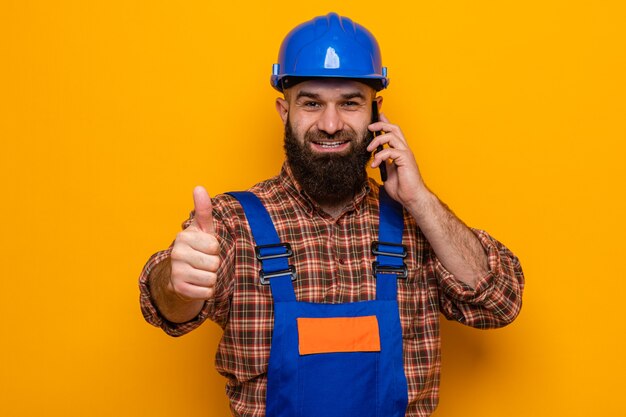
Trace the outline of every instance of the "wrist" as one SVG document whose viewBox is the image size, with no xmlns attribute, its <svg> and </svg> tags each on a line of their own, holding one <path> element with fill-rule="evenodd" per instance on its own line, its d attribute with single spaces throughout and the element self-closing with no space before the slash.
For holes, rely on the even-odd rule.
<svg viewBox="0 0 626 417">
<path fill-rule="evenodd" d="M 198 300 L 188 299 L 180 295 L 174 288 L 171 282 L 171 258 L 167 257 L 150 272 L 148 282 L 150 295 L 154 305 L 163 317 L 170 322 L 175 323 L 180 323 L 189 321 L 196 317 L 204 305 L 205 300 Z"/>
<path fill-rule="evenodd" d="M 413 195 L 411 199 L 405 204 L 405 207 L 421 227 L 423 221 L 431 216 L 435 211 L 437 206 L 441 204 L 437 196 L 424 185 L 422 185 Z"/>
</svg>

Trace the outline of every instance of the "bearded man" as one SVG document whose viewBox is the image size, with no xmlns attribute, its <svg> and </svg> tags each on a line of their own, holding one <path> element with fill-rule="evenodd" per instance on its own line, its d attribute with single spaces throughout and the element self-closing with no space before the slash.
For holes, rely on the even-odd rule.
<svg viewBox="0 0 626 417">
<path fill-rule="evenodd" d="M 284 125 L 286 161 L 279 175 L 252 187 L 248 192 L 223 194 L 211 199 L 201 186 L 194 190 L 194 211 L 169 249 L 154 254 L 140 275 L 141 307 L 146 320 L 174 337 L 187 333 L 209 318 L 225 331 L 216 355 L 216 369 L 227 378 L 227 391 L 233 416 L 428 416 L 437 406 L 440 362 L 439 314 L 476 328 L 496 328 L 512 322 L 520 311 L 524 277 L 518 260 L 509 250 L 482 230 L 468 228 L 425 186 L 413 154 L 399 127 L 382 115 L 372 123 L 373 111 L 382 108 L 382 98 L 376 94 L 388 84 L 376 40 L 365 28 L 333 13 L 299 25 L 285 38 L 272 77 L 272 86 L 285 94 L 274 103 Z M 382 187 L 365 173 L 368 161 L 373 168 L 385 166 L 387 176 Z"/>
</svg>

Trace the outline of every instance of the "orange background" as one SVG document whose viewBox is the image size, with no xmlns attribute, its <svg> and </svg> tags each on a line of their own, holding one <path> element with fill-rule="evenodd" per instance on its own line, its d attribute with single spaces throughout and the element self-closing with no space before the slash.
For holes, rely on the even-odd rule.
<svg viewBox="0 0 626 417">
<path fill-rule="evenodd" d="M 528 280 L 522 314 L 514 324 L 502 330 L 483 332 L 444 322 L 441 402 L 436 417 L 626 416 L 623 380 L 626 371 L 623 312 L 625 208 L 626 70 L 626 7 L 624 1 L 472 1 L 420 2 L 392 1 L 267 3 L 196 1 L 4 1 L 0 1 L 0 162 L 2 195 L 0 226 L 2 247 L 0 407 L 1 416 L 226 416 L 227 410 L 222 378 L 212 368 L 220 330 L 211 322 L 183 338 L 173 339 L 144 323 L 139 311 L 136 278 L 150 254 L 168 245 L 192 207 L 191 190 L 200 183 L 212 193 L 241 189 L 277 173 L 282 162 L 282 130 L 272 102 L 277 95 L 267 81 L 283 36 L 296 24 L 335 9 L 370 28 L 377 35 L 391 80 L 383 108 L 390 120 L 400 125 L 414 150 L 427 183 L 470 225 L 488 230 L 520 256 Z"/>
</svg>

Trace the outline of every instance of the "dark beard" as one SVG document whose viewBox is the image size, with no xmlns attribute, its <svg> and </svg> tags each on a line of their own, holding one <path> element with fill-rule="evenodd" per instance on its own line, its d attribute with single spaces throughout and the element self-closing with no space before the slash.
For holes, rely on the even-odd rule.
<svg viewBox="0 0 626 417">
<path fill-rule="evenodd" d="M 304 143 L 300 143 L 294 134 L 288 119 L 285 128 L 285 139 L 284 146 L 288 163 L 296 180 L 308 195 L 319 204 L 337 204 L 352 198 L 363 186 L 367 179 L 366 166 L 372 155 L 366 149 L 372 132 L 367 131 L 363 138 L 357 138 L 357 134 L 352 131 L 342 130 L 331 136 L 319 131 L 310 131 L 305 134 Z M 350 140 L 350 148 L 346 155 L 330 154 L 315 154 L 310 147 L 310 143 L 320 138 L 340 140 Z"/>
</svg>

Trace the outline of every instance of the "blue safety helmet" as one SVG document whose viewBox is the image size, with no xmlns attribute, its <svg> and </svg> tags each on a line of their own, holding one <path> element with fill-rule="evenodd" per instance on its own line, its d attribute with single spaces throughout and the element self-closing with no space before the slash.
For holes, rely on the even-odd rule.
<svg viewBox="0 0 626 417">
<path fill-rule="evenodd" d="M 297 83 L 306 79 L 322 77 L 333 77 L 355 79 L 372 86 L 377 92 L 388 87 L 387 68 L 382 66 L 381 53 L 376 39 L 367 29 L 348 18 L 340 16 L 334 12 L 324 16 L 319 16 L 296 27 L 286 36 L 281 45 L 278 58 L 278 63 L 274 64 L 271 79 L 271 85 L 279 91 L 288 88 Z"/>
</svg>

